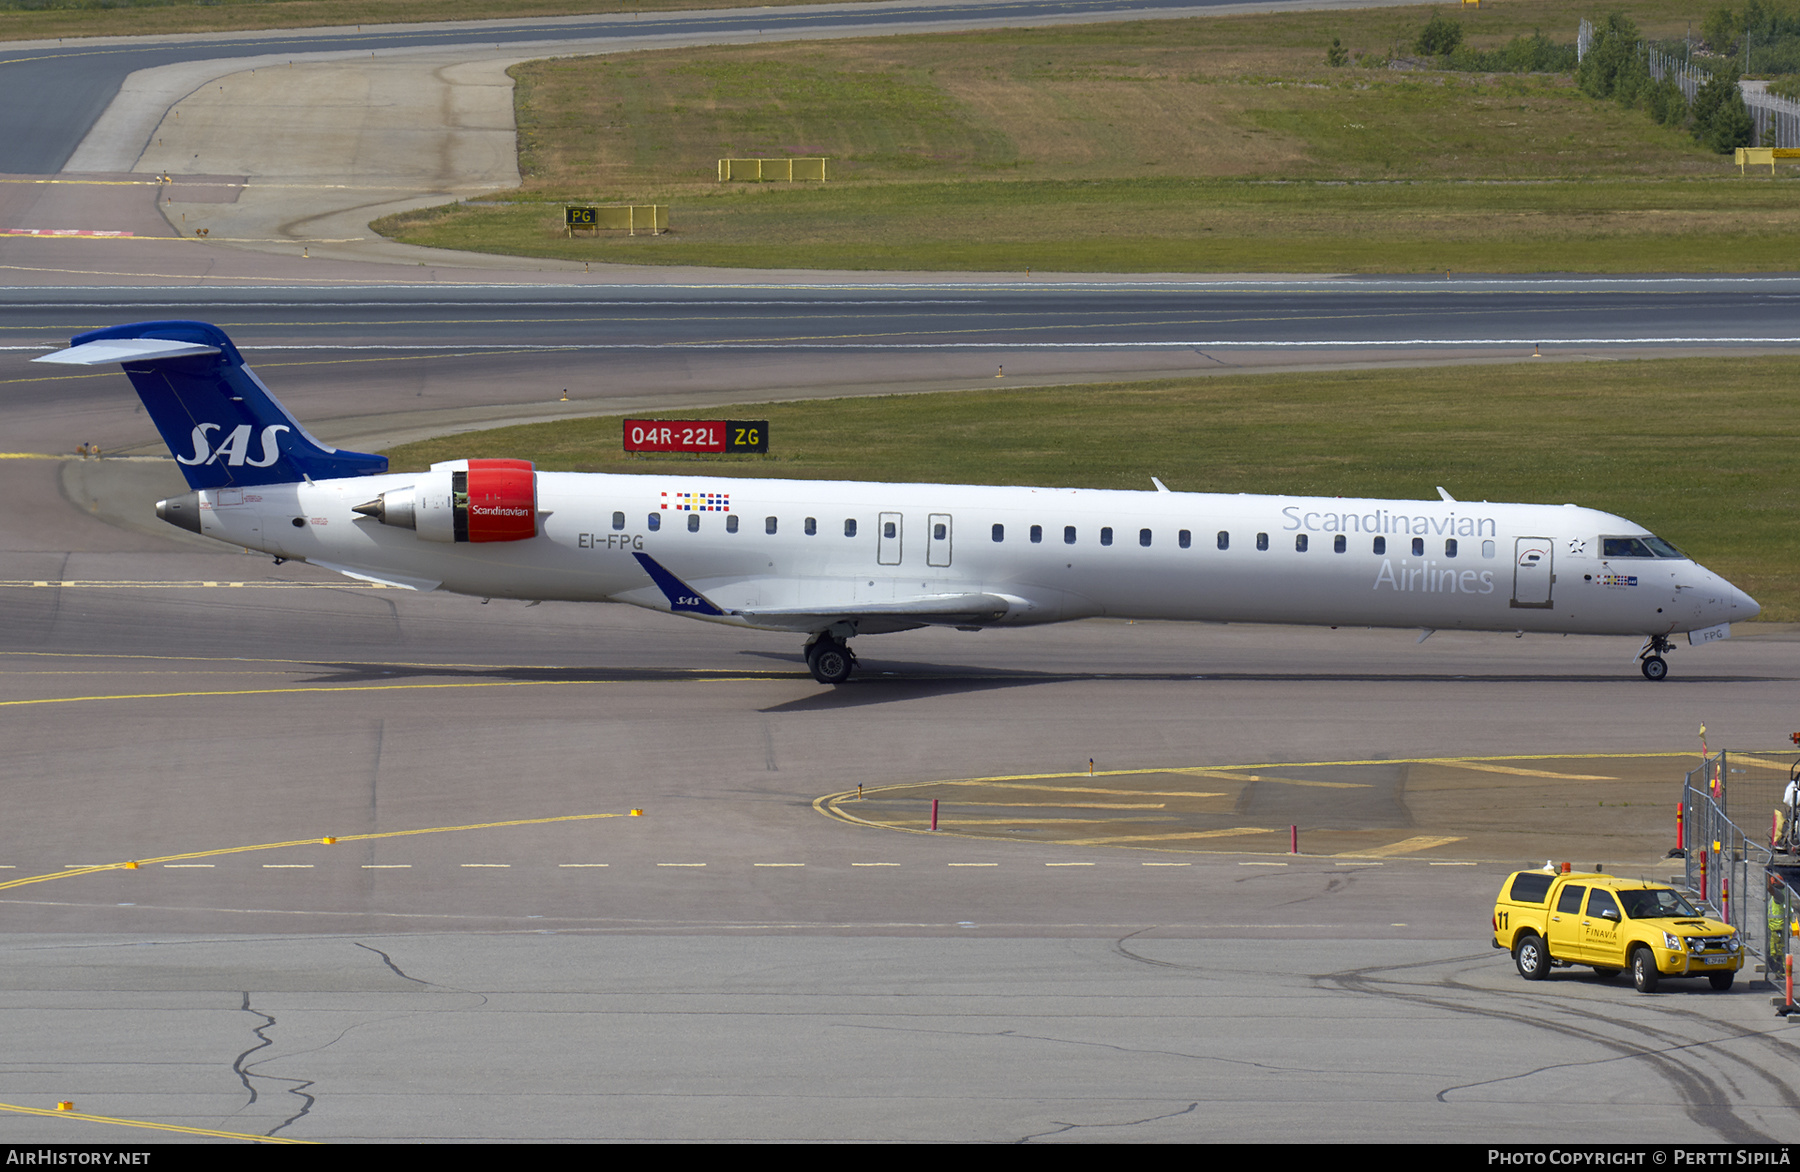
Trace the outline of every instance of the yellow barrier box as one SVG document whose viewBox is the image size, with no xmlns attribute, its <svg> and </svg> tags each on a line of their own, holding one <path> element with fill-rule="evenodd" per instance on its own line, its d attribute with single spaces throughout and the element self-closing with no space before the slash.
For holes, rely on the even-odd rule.
<svg viewBox="0 0 1800 1172">
<path fill-rule="evenodd" d="M 640 232 L 655 235 L 668 230 L 668 209 L 666 205 L 641 205 L 595 206 L 565 205 L 565 227 L 571 237 L 576 229 L 598 230 L 603 229 L 625 230 L 634 236 Z"/>
<path fill-rule="evenodd" d="M 718 159 L 718 181 L 801 181 L 808 180 L 825 181 L 827 158 L 752 159 Z"/>
</svg>

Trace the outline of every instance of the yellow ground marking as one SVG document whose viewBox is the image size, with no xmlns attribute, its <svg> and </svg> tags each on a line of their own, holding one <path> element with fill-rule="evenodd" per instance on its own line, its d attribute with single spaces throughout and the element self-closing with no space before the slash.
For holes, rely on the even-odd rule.
<svg viewBox="0 0 1800 1172">
<path fill-rule="evenodd" d="M 1786 772 L 1791 769 L 1791 764 L 1787 762 L 1772 761 L 1737 753 L 1727 753 L 1728 764 L 1742 764 L 1751 765 L 1762 768 Z"/>
<path fill-rule="evenodd" d="M 237 1139 L 258 1143 L 279 1144 L 302 1144 L 313 1145 L 320 1142 L 294 1138 L 270 1136 L 193 1127 L 49 1109 L 33 1108 L 0 1102 L 0 1110 L 42 1116 L 211 1137 Z"/>
<path fill-rule="evenodd" d="M 942 803 L 953 806 L 971 806 L 983 808 L 1074 809 L 1111 809 L 1134 810 L 1140 809 L 1157 810 L 1167 809 L 1167 803 L 1086 803 L 1053 801 L 1021 803 L 1007 802 L 972 802 Z"/>
<path fill-rule="evenodd" d="M 306 839 L 218 848 L 152 858 L 74 867 L 52 873 L 0 881 L 0 890 L 75 876 L 234 854 L 323 844 L 323 835 Z M 613 812 L 549 817 L 335 836 L 336 844 L 455 832 L 624 817 Z"/>
<path fill-rule="evenodd" d="M 1387 858 L 1399 855 L 1416 853 L 1464 840 L 1461 836 L 1415 836 L 1385 846 L 1362 851 L 1341 852 L 1333 855 L 1332 858 Z"/>
<path fill-rule="evenodd" d="M 1194 768 L 1184 768 L 1166 771 L 1234 781 L 1246 784 L 1253 783 L 1269 783 L 1324 788 L 1373 788 L 1369 783 L 1358 783 L 1295 779 L 1257 775 L 1243 775 L 1242 771 L 1232 772 L 1216 769 Z"/>
<path fill-rule="evenodd" d="M 1005 826 L 1041 824 L 1081 827 L 1103 824 L 1112 820 L 1089 818 L 1065 818 L 1051 817 L 1041 818 L 1006 817 L 1002 818 L 939 818 L 939 826 L 957 826 L 1001 825 Z M 929 817 L 892 820 L 882 824 L 892 826 L 929 825 Z"/>
<path fill-rule="evenodd" d="M 145 660 L 155 662 L 302 665 L 321 662 L 316 660 L 271 658 L 246 656 L 210 656 L 39 651 L 2 650 L 0 660 L 10 657 L 79 660 L 125 661 Z M 466 669 L 486 671 L 515 670 L 585 670 L 553 665 L 509 663 L 436 663 L 388 660 L 362 661 L 333 659 L 329 661 L 333 666 L 388 668 L 413 668 L 435 670 Z M 685 674 L 726 676 L 730 673 L 695 670 Z"/>
<path fill-rule="evenodd" d="M 1066 841 L 1057 845 L 1103 845 L 1117 843 L 1137 843 L 1158 841 L 1195 840 L 1275 833 L 1271 828 L 1241 827 L 1224 829 L 1156 834 L 1110 836 Z"/>
<path fill-rule="evenodd" d="M 404 683 L 373 685 L 337 685 L 228 690 L 104 695 L 0 700 L 0 707 L 70 704 L 88 702 L 193 698 L 204 697 L 215 698 L 281 694 L 344 693 L 383 691 L 598 685 L 626 682 L 614 679 L 578 679 L 571 680 L 476 681 L 441 683 Z M 697 682 L 741 682 L 764 681 L 789 675 L 797 679 L 806 673 L 796 672 L 756 676 L 700 676 Z"/>
<path fill-rule="evenodd" d="M 1576 781 L 1601 780 L 1616 781 L 1621 779 L 1608 775 L 1589 775 L 1564 773 L 1468 761 L 1445 762 L 1449 767 L 1503 774 Z"/>
<path fill-rule="evenodd" d="M 65 456 L 41 453 L 7 452 L 0 452 L 0 459 L 50 460 L 71 459 L 81 459 L 79 453 Z"/>
<path fill-rule="evenodd" d="M 1137 797 L 1220 797 L 1225 795 L 1169 791 L 1146 791 L 1085 786 L 1034 785 L 1029 783 L 1092 778 L 1119 778 L 1166 774 L 1219 778 L 1242 784 L 1259 781 L 1334 788 L 1372 788 L 1364 783 L 1330 782 L 1262 776 L 1261 770 L 1430 764 L 1566 780 L 1621 780 L 1610 776 L 1557 773 L 1501 764 L 1511 762 L 1699 760 L 1700 754 L 1693 751 L 1534 754 L 1374 759 L 1197 766 L 1169 766 L 1137 769 L 1079 770 L 898 783 L 823 795 L 812 803 L 816 813 L 848 823 L 909 833 L 931 833 L 922 819 L 902 823 L 862 817 L 851 811 L 858 801 L 880 801 L 910 790 L 939 786 L 977 786 L 1038 791 L 1053 794 L 1104 794 Z M 1060 845 L 1138 844 L 1275 832 L 1277 828 L 1246 828 L 1238 830 L 1116 836 L 1064 842 Z M 1368 851 L 1330 857 L 1371 859 L 1463 841 L 1464 837 L 1421 837 Z M 1774 768 L 1787 768 L 1741 754 L 1731 758 Z M 1080 826 L 1078 819 L 1044 819 L 1035 821 Z M 1070 806 L 1052 799 L 1038 805 L 1053 808 Z M 995 824 L 1018 824 L 1025 820 L 994 820 Z M 976 825 L 962 819 L 956 825 Z M 994 804 L 968 802 L 961 805 Z"/>
<path fill-rule="evenodd" d="M 982 786 L 986 788 L 1023 790 L 1056 794 L 1085 794 L 1148 797 L 1220 797 L 1224 794 L 1192 791 L 1146 791 L 1126 789 L 1016 784 L 989 782 L 983 779 L 934 783 L 918 783 L 930 785 Z"/>
</svg>

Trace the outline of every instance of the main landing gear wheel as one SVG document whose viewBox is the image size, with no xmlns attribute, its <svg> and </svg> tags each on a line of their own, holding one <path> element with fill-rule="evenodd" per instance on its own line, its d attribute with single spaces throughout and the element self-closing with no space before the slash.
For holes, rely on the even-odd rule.
<svg viewBox="0 0 1800 1172">
<path fill-rule="evenodd" d="M 854 656 L 844 643 L 833 640 L 821 640 L 808 646 L 806 652 L 808 666 L 814 678 L 822 684 L 842 684 L 851 675 L 855 662 Z"/>
</svg>

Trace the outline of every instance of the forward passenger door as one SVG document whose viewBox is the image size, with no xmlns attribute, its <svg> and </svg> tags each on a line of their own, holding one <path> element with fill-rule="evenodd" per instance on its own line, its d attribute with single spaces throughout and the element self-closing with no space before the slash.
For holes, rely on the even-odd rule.
<svg viewBox="0 0 1800 1172">
<path fill-rule="evenodd" d="M 1516 608 L 1552 608 L 1553 561 L 1553 542 L 1548 537 L 1519 537 L 1515 543 L 1515 579 L 1511 605 Z"/>
</svg>

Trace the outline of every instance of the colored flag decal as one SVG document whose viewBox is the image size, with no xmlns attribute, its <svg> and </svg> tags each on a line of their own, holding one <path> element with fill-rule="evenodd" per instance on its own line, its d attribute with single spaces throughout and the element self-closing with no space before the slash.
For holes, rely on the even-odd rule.
<svg viewBox="0 0 1800 1172">
<path fill-rule="evenodd" d="M 710 511 L 729 512 L 729 494 L 704 492 L 694 493 L 672 493 L 663 492 L 661 496 L 661 508 L 665 510 L 680 511 Z"/>
<path fill-rule="evenodd" d="M 1599 580 L 1602 586 L 1637 586 L 1637 576 L 1615 575 L 1603 575 Z"/>
</svg>

